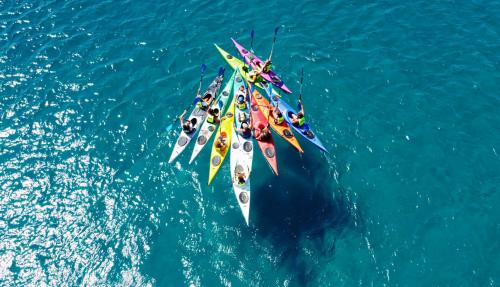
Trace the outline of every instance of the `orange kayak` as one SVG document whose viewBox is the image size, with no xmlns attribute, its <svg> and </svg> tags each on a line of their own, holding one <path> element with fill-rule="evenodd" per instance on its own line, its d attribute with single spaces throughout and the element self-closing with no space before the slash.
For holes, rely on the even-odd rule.
<svg viewBox="0 0 500 287">
<path fill-rule="evenodd" d="M 300 153 L 304 153 L 304 152 L 298 142 L 286 121 L 284 121 L 280 124 L 276 124 L 274 120 L 272 112 L 274 108 L 266 98 L 265 98 L 255 89 L 253 92 L 253 97 L 263 114 L 267 116 L 271 112 L 269 118 L 269 122 L 273 130 L 284 139 L 297 149 Z"/>
</svg>

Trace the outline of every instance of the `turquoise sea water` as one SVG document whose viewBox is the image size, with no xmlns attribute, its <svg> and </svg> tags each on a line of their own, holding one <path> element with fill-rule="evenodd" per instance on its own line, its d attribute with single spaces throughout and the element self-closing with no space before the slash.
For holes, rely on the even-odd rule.
<svg viewBox="0 0 500 287">
<path fill-rule="evenodd" d="M 304 1 L 296 5 L 286 2 L 253 3 L 240 1 L 201 2 L 169 1 L 0 1 L 0 286 L 500 286 L 500 192 L 500 1 Z M 281 25 L 273 57 L 275 68 L 292 90 L 299 92 L 298 72 L 305 67 L 303 101 L 311 123 L 330 152 L 326 156 L 300 138 L 305 153 L 302 157 L 280 139 L 276 138 L 280 177 L 274 177 L 257 149 L 255 154 L 250 227 L 245 225 L 230 185 L 229 165 L 226 161 L 212 185 L 207 187 L 209 154 L 207 147 L 192 165 L 187 164 L 192 146 L 172 165 L 166 164 L 178 132 L 166 133 L 165 128 L 195 95 L 201 62 L 208 64 L 204 87 L 211 81 L 220 65 L 230 70 L 211 44 L 215 43 L 235 54 L 229 36 L 249 47 L 249 30 L 255 28 L 254 50 L 263 58 L 270 52 L 274 26 Z M 293 104 L 297 94 L 286 96 Z"/>
</svg>

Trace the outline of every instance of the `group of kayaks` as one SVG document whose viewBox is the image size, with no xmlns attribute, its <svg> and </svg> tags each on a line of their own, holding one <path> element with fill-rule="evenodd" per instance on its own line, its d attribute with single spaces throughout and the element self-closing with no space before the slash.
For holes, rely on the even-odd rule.
<svg viewBox="0 0 500 287">
<path fill-rule="evenodd" d="M 264 63 L 261 59 L 232 39 L 237 50 L 245 62 L 230 54 L 215 44 L 216 48 L 230 66 L 234 70 L 229 80 L 220 92 L 224 78 L 224 68 L 219 69 L 218 74 L 203 94 L 197 96 L 196 105 L 187 119 L 191 122 L 191 127 L 189 131 L 182 130 L 174 146 L 168 163 L 172 163 L 186 148 L 189 143 L 196 137 L 194 146 L 189 163 L 193 162 L 196 157 L 207 144 L 215 132 L 215 137 L 211 149 L 208 184 L 212 182 L 226 157 L 230 152 L 230 169 L 233 189 L 247 226 L 249 221 L 251 190 L 250 175 L 251 175 L 255 141 L 274 174 L 278 176 L 278 168 L 274 140 L 270 132 L 266 133 L 267 137 L 256 136 L 269 126 L 277 134 L 301 153 L 304 153 L 292 130 L 298 133 L 321 150 L 327 152 L 324 146 L 311 129 L 308 123 L 294 124 L 292 118 L 298 111 L 288 104 L 279 96 L 280 90 L 286 93 L 292 92 L 283 82 L 273 70 L 260 71 L 259 82 L 250 74 Z M 215 108 L 219 111 L 220 121 L 214 122 L 207 111 Z M 284 120 L 276 121 L 273 116 L 277 111 L 281 112 Z M 199 103 L 203 100 L 209 102 L 209 106 L 204 106 Z M 261 93 L 257 88 L 263 89 L 265 96 Z"/>
</svg>

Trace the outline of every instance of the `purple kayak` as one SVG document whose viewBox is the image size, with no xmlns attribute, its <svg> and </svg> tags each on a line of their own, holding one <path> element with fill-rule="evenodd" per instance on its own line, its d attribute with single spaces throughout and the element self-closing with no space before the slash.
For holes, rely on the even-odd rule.
<svg viewBox="0 0 500 287">
<path fill-rule="evenodd" d="M 258 57 L 252 53 L 247 50 L 241 45 L 232 38 L 231 39 L 241 55 L 250 66 L 255 69 L 257 65 L 263 65 L 264 62 Z M 284 83 L 279 77 L 278 75 L 271 70 L 268 72 L 262 72 L 261 75 L 265 80 L 271 83 L 275 86 L 281 89 L 287 93 L 292 93 L 291 91 Z"/>
</svg>

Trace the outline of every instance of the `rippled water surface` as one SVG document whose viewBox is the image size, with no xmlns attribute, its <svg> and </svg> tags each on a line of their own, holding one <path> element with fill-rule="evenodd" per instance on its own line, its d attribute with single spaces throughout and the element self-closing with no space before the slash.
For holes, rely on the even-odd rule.
<svg viewBox="0 0 500 287">
<path fill-rule="evenodd" d="M 360 1 L 254 3 L 239 1 L 200 2 L 148 1 L 0 1 L 0 286 L 498 286 L 500 282 L 500 194 L 500 112 L 500 1 Z M 275 178 L 257 149 L 254 164 L 250 226 L 245 225 L 231 188 L 227 161 L 211 186 L 207 186 L 209 153 L 207 148 L 192 165 L 187 165 L 191 147 L 172 165 L 166 164 L 178 131 L 167 133 L 166 128 L 193 96 L 197 88 L 200 63 L 207 63 L 205 87 L 221 65 L 229 69 L 211 44 L 216 43 L 235 54 L 229 36 L 249 46 L 249 30 L 255 28 L 255 52 L 264 58 L 270 50 L 275 25 L 281 25 L 273 56 L 275 67 L 292 90 L 299 91 L 298 70 L 306 70 L 303 97 L 307 115 L 330 154 L 323 154 L 300 138 L 305 154 L 301 157 L 281 139 L 276 139 L 280 176 Z M 286 97 L 293 103 L 297 98 L 295 94 Z"/>
</svg>

